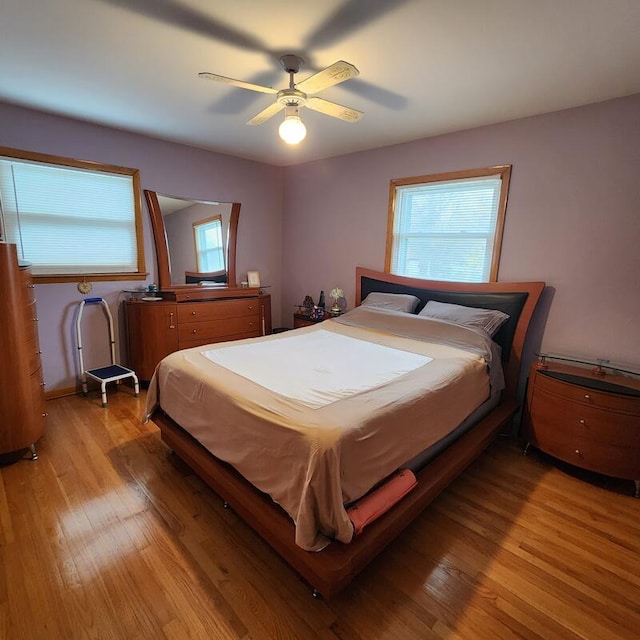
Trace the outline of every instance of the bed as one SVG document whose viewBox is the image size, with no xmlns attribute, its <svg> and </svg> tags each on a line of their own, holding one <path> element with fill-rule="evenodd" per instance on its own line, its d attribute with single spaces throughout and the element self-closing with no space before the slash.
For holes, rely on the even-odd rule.
<svg viewBox="0 0 640 640">
<path fill-rule="evenodd" d="M 293 332 L 175 352 L 163 360 L 157 368 L 147 394 L 147 413 L 161 429 L 162 439 L 311 585 L 315 593 L 329 599 L 341 590 L 437 496 L 478 455 L 517 411 L 515 392 L 527 327 L 544 284 L 540 283 L 504 283 L 464 284 L 415 280 L 359 268 L 356 272 L 356 308 L 344 316 Z M 473 326 L 447 321 L 449 310 L 490 310 L 502 318 L 492 337 Z M 370 302 L 411 296 L 413 309 L 400 311 Z M 378 496 L 376 518 L 365 517 L 366 527 L 358 518 Z M 395 505 L 389 498 L 397 485 Z"/>
</svg>

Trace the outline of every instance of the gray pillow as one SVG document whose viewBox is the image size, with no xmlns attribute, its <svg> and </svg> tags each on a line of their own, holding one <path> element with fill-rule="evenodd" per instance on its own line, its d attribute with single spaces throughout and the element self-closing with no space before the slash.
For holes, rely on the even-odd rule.
<svg viewBox="0 0 640 640">
<path fill-rule="evenodd" d="M 470 307 L 447 303 L 443 303 L 431 300 L 425 306 L 418 315 L 445 320 L 462 325 L 482 329 L 492 337 L 504 323 L 509 319 L 509 315 L 497 310 Z"/>
<path fill-rule="evenodd" d="M 415 296 L 407 294 L 396 294 L 377 292 L 373 292 L 368 294 L 366 298 L 362 301 L 361 305 L 366 306 L 404 312 L 410 313 L 414 312 L 420 300 Z"/>
</svg>

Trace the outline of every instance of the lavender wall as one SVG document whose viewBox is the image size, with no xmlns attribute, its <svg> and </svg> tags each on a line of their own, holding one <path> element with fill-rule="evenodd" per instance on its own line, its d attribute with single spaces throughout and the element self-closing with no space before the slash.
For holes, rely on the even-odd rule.
<svg viewBox="0 0 640 640">
<path fill-rule="evenodd" d="M 143 188 L 190 199 L 241 203 L 238 235 L 237 272 L 239 280 L 245 279 L 246 270 L 259 270 L 262 283 L 271 284 L 274 322 L 279 324 L 282 226 L 282 169 L 259 163 L 214 153 L 0 103 L 0 145 L 32 151 L 138 168 Z M 77 383 L 77 370 L 74 334 L 74 313 L 82 297 L 74 284 L 44 284 L 36 286 L 40 339 L 43 356 L 44 377 L 48 391 L 71 388 Z M 83 337 L 86 366 L 101 366 L 108 355 L 106 348 L 106 326 L 99 325 L 95 309 L 87 308 Z M 142 286 L 143 281 L 95 283 L 92 294 L 106 298 L 117 322 L 117 336 L 122 350 L 125 342 L 120 306 L 122 289 Z M 144 226 L 146 266 L 150 274 L 147 283 L 157 280 L 155 252 L 148 217 L 145 209 Z"/>
<path fill-rule="evenodd" d="M 640 215 L 637 208 L 640 201 L 640 95 L 603 103 L 282 169 L 0 103 L 0 145 L 140 168 L 142 187 L 186 198 L 241 202 L 238 250 L 238 280 L 249 270 L 258 269 L 262 281 L 272 286 L 274 326 L 291 324 L 292 307 L 308 293 L 315 297 L 339 284 L 353 305 L 355 265 L 383 270 L 389 179 L 507 163 L 513 166 L 499 280 L 544 280 L 549 284 L 535 322 L 531 346 L 572 354 L 606 358 L 640 364 L 640 335 L 636 320 L 640 315 Z M 73 314 L 81 296 L 73 284 L 37 285 L 45 380 L 49 389 L 73 387 L 77 376 L 73 335 Z M 117 318 L 122 289 L 142 283 L 95 283 L 94 294 L 106 297 Z M 150 282 L 156 280 L 155 259 L 148 220 L 144 215 L 145 251 Z M 89 317 L 88 351 L 103 335 Z"/>
<path fill-rule="evenodd" d="M 528 349 L 541 346 L 546 350 L 640 364 L 640 145 L 640 94 L 612 101 L 302 165 L 285 168 L 284 211 L 283 318 L 289 320 L 293 306 L 308 293 L 316 299 L 319 292 L 340 284 L 353 305 L 356 265 L 382 270 L 384 265 L 389 179 L 502 164 L 513 165 L 499 280 L 542 280 L 548 284 Z"/>
</svg>

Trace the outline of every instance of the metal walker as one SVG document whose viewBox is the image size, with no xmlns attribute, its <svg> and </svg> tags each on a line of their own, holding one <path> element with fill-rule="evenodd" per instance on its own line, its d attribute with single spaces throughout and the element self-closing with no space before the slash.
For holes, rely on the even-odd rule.
<svg viewBox="0 0 640 640">
<path fill-rule="evenodd" d="M 88 393 L 87 378 L 90 378 L 100 383 L 101 389 L 102 408 L 107 406 L 106 384 L 110 382 L 118 382 L 124 379 L 132 378 L 134 383 L 134 396 L 139 397 L 139 381 L 134 371 L 116 363 L 115 341 L 112 315 L 106 302 L 102 297 L 85 298 L 81 301 L 76 320 L 76 327 L 77 345 L 83 395 Z M 100 304 L 106 314 L 108 321 L 111 358 L 111 365 L 102 367 L 85 370 L 82 352 L 81 322 L 84 306 L 88 304 Z"/>
</svg>

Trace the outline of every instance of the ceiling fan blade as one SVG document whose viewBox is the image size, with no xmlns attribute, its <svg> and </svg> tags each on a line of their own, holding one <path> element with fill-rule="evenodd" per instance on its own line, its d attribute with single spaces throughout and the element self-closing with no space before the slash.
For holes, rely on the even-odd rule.
<svg viewBox="0 0 640 640">
<path fill-rule="evenodd" d="M 265 122 L 275 115 L 285 107 L 284 103 L 274 102 L 269 106 L 251 119 L 245 124 L 250 125 L 259 125 Z"/>
<path fill-rule="evenodd" d="M 356 122 L 362 118 L 364 113 L 360 111 L 319 98 L 315 97 L 307 99 L 306 106 L 311 109 L 347 122 Z"/>
<path fill-rule="evenodd" d="M 215 74 L 207 72 L 202 72 L 197 75 L 201 78 L 207 79 L 231 85 L 236 87 L 269 94 L 276 94 L 278 91 L 270 87 L 266 87 L 238 80 Z"/>
<path fill-rule="evenodd" d="M 126 10 L 151 19 L 156 22 L 162 22 L 174 28 L 180 28 L 207 37 L 212 38 L 235 47 L 273 55 L 264 42 L 252 35 L 223 22 L 211 16 L 209 12 L 187 7 L 185 3 L 178 0 L 99 0 L 105 3 L 120 7 Z"/>
<path fill-rule="evenodd" d="M 313 94 L 329 87 L 337 84 L 359 75 L 358 69 L 353 65 L 344 61 L 338 61 L 306 79 L 296 85 L 296 89 L 308 94 Z"/>
<path fill-rule="evenodd" d="M 305 49 L 310 50 L 324 49 L 362 29 L 370 23 L 399 8 L 412 0 L 344 0 L 336 10 L 306 38 L 304 45 Z"/>
</svg>

